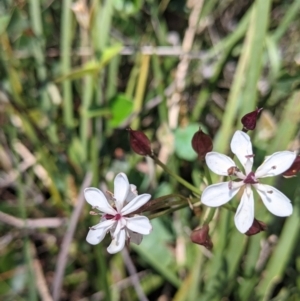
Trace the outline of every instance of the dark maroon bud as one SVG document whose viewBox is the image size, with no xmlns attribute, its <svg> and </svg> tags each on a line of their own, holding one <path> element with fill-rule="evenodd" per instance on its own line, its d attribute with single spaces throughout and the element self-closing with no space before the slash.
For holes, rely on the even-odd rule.
<svg viewBox="0 0 300 301">
<path fill-rule="evenodd" d="M 151 155 L 152 153 L 150 140 L 148 138 L 142 131 L 137 131 L 133 130 L 130 128 L 128 128 L 129 134 L 130 145 L 133 151 L 138 154 L 144 156 Z"/>
<path fill-rule="evenodd" d="M 212 140 L 209 135 L 205 134 L 199 127 L 199 131 L 197 131 L 194 135 L 192 139 L 192 146 L 195 151 L 198 155 L 199 160 L 204 160 L 205 157 L 207 153 L 211 151 L 213 149 L 213 145 Z"/>
<path fill-rule="evenodd" d="M 298 155 L 295 159 L 293 163 L 289 169 L 285 171 L 282 175 L 285 177 L 291 177 L 296 175 L 300 170 L 300 155 Z"/>
<path fill-rule="evenodd" d="M 209 235 L 209 226 L 207 225 L 205 225 L 201 228 L 193 230 L 190 236 L 192 242 L 203 246 L 209 250 L 210 250 L 213 248 L 213 244 Z"/>
<path fill-rule="evenodd" d="M 247 114 L 242 117 L 241 122 L 243 125 L 243 131 L 253 130 L 255 129 L 258 117 L 258 114 L 264 109 L 262 108 L 258 109 L 258 107 L 256 110 L 251 112 Z"/>
<path fill-rule="evenodd" d="M 256 219 L 255 218 L 251 227 L 249 229 L 245 234 L 248 236 L 251 236 L 257 234 L 262 231 L 265 231 L 267 229 L 267 225 L 263 222 Z"/>
</svg>

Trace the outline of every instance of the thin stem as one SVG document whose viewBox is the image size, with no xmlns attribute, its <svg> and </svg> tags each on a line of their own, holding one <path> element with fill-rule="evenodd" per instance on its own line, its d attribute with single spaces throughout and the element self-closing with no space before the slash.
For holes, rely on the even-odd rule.
<svg viewBox="0 0 300 301">
<path fill-rule="evenodd" d="M 215 213 L 216 212 L 216 208 L 208 208 L 206 212 L 208 212 L 208 213 L 203 223 L 203 225 L 207 225 L 212 220 Z M 204 164 L 204 168 L 206 177 L 209 185 L 213 184 L 212 183 L 211 175 L 210 174 L 207 164 Z"/>
<path fill-rule="evenodd" d="M 146 55 L 142 55 L 141 60 L 141 65 L 135 95 L 134 102 L 133 113 L 137 113 L 141 111 L 144 97 L 146 88 L 147 79 L 149 71 L 149 68 L 150 56 Z M 139 115 L 137 115 L 137 116 L 133 121 L 131 125 L 132 129 L 137 129 L 139 126 L 140 121 L 139 119 Z"/>
<path fill-rule="evenodd" d="M 186 207 L 186 204 L 184 204 L 175 208 L 171 208 L 160 212 L 154 214 L 148 217 L 150 219 L 156 218 L 160 216 L 175 212 L 176 211 Z"/>
<path fill-rule="evenodd" d="M 137 270 L 131 258 L 127 249 L 128 248 L 124 248 L 121 252 L 121 254 L 123 258 L 125 264 L 130 276 L 130 279 L 135 290 L 139 300 L 142 301 L 149 301 L 149 300 L 145 294 L 140 282 L 140 280 L 138 276 Z"/>
<path fill-rule="evenodd" d="M 212 183 L 212 181 L 209 169 L 206 163 L 204 165 L 205 175 L 207 179 L 209 185 L 213 184 Z"/>
<path fill-rule="evenodd" d="M 190 190 L 194 192 L 195 194 L 200 195 L 200 190 L 182 178 L 175 173 L 170 169 L 163 163 L 159 160 L 155 154 L 152 154 L 150 157 L 154 160 L 157 165 L 161 166 L 164 170 L 165 171 L 174 178 L 180 183 Z"/>
<path fill-rule="evenodd" d="M 72 25 L 72 12 L 70 8 L 72 4 L 72 0 L 64 0 L 62 6 L 62 12 L 61 33 L 62 31 L 61 40 L 61 71 L 63 75 L 69 73 L 71 69 L 71 60 L 72 30 L 73 26 Z M 70 80 L 65 80 L 62 85 L 63 91 L 62 90 L 63 96 L 63 114 L 65 126 L 68 128 L 72 128 L 74 124 L 73 105 L 72 93 L 71 82 Z"/>
<path fill-rule="evenodd" d="M 205 225 L 210 224 L 208 223 L 212 220 L 216 210 L 216 208 L 208 208 L 206 212 L 208 212 L 208 214 L 205 219 L 203 223 L 203 225 Z"/>
</svg>

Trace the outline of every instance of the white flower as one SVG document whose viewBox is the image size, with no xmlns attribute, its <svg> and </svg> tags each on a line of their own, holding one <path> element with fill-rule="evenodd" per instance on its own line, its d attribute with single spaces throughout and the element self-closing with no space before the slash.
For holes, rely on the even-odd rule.
<svg viewBox="0 0 300 301">
<path fill-rule="evenodd" d="M 292 214 L 293 209 L 289 199 L 277 189 L 271 186 L 259 183 L 260 178 L 275 176 L 280 174 L 287 170 L 292 165 L 297 155 L 293 152 L 287 151 L 277 152 L 267 158 L 259 168 L 254 172 L 252 172 L 253 158 L 252 146 L 249 135 L 241 131 L 236 131 L 231 142 L 231 149 L 243 166 L 245 170 L 245 174 L 242 173 L 231 158 L 225 155 L 215 152 L 209 152 L 206 156 L 206 162 L 209 168 L 215 173 L 219 175 L 227 176 L 234 175 L 243 181 L 236 182 L 232 181 L 215 184 L 209 186 L 203 191 L 201 199 L 202 203 L 211 207 L 217 207 L 226 203 L 234 197 L 242 187 L 244 189 L 239 206 L 235 215 L 235 224 L 237 228 L 241 233 L 245 233 L 252 225 L 254 218 L 254 202 L 253 193 L 251 186 L 255 188 L 268 210 L 273 214 L 277 216 L 288 216 Z"/>
<path fill-rule="evenodd" d="M 124 173 L 119 173 L 114 180 L 114 191 L 113 198 L 116 206 L 111 206 L 103 193 L 99 189 L 91 187 L 90 188 L 86 188 L 84 192 L 86 201 L 96 209 L 103 213 L 100 223 L 90 228 L 86 239 L 88 243 L 95 245 L 101 242 L 104 238 L 107 232 L 110 231 L 112 237 L 112 241 L 107 250 L 109 253 L 113 254 L 118 252 L 124 248 L 125 242 L 127 240 L 139 244 L 142 240 L 143 235 L 150 234 L 152 227 L 148 217 L 137 215 L 132 215 L 132 213 L 148 202 L 151 197 L 150 194 L 137 195 L 136 186 L 129 184 L 127 177 Z"/>
</svg>

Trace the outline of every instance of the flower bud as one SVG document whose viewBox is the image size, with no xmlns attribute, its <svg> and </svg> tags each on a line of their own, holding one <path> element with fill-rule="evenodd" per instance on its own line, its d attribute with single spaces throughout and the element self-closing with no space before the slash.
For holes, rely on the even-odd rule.
<svg viewBox="0 0 300 301">
<path fill-rule="evenodd" d="M 258 107 L 256 110 L 251 112 L 247 114 L 242 117 L 241 122 L 243 125 L 243 131 L 254 130 L 256 126 L 258 115 L 262 110 L 263 108 L 258 109 Z"/>
<path fill-rule="evenodd" d="M 296 175 L 296 173 L 300 171 L 300 155 L 298 155 L 295 159 L 293 163 L 288 170 L 285 171 L 282 175 L 285 177 L 291 177 Z"/>
<path fill-rule="evenodd" d="M 193 230 L 190 236 L 192 242 L 203 246 L 209 250 L 210 250 L 213 248 L 213 244 L 210 237 L 208 233 L 209 231 L 209 227 L 208 225 L 204 225 L 202 228 Z"/>
<path fill-rule="evenodd" d="M 267 229 L 267 225 L 263 222 L 256 219 L 255 218 L 251 227 L 249 229 L 245 234 L 248 236 L 251 236 L 256 234 L 262 231 L 265 231 Z"/>
<path fill-rule="evenodd" d="M 151 155 L 152 153 L 150 141 L 146 135 L 141 131 L 137 131 L 133 130 L 130 128 L 128 128 L 129 134 L 130 145 L 133 151 L 138 154 L 144 156 Z"/>
<path fill-rule="evenodd" d="M 212 139 L 199 128 L 199 132 L 198 130 L 194 135 L 192 139 L 192 146 L 195 151 L 198 155 L 198 158 L 203 161 L 207 153 L 211 151 L 213 148 L 213 146 Z"/>
</svg>

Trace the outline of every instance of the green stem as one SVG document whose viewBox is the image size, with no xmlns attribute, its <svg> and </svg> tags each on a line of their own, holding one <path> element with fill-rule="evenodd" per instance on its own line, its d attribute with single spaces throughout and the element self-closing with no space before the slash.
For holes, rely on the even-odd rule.
<svg viewBox="0 0 300 301">
<path fill-rule="evenodd" d="M 152 154 L 150 157 L 154 160 L 157 165 L 161 166 L 164 170 L 166 172 L 174 178 L 180 183 L 190 190 L 194 192 L 195 194 L 200 195 L 200 190 L 182 178 L 175 173 L 170 169 L 163 163 L 158 159 L 156 155 Z"/>
<path fill-rule="evenodd" d="M 175 212 L 176 211 L 186 207 L 186 204 L 184 204 L 175 208 L 171 208 L 160 212 L 154 214 L 148 217 L 149 219 L 153 219 L 161 216 L 164 215 Z"/>
<path fill-rule="evenodd" d="M 63 76 L 69 73 L 71 69 L 71 60 L 72 30 L 73 26 L 72 25 L 72 12 L 71 10 L 72 0 L 64 0 L 62 4 L 62 12 L 61 33 L 62 31 L 61 38 L 61 72 Z M 63 102 L 63 114 L 65 126 L 70 129 L 74 126 L 73 102 L 72 93 L 71 80 L 64 80 L 62 84 L 63 92 L 62 90 Z"/>
<path fill-rule="evenodd" d="M 99 284 L 98 279 L 100 279 L 100 288 L 104 291 L 105 295 L 105 300 L 109 301 L 112 299 L 111 296 L 111 291 L 110 289 L 108 277 L 106 276 L 108 273 L 108 263 L 106 259 L 102 248 L 99 249 L 101 250 L 97 250 L 95 247 L 94 249 L 95 256 L 96 258 L 96 262 L 98 269 L 98 274 L 97 283 L 95 283 L 96 287 L 99 288 Z"/>
<path fill-rule="evenodd" d="M 40 83 L 44 83 L 47 79 L 47 72 L 45 66 L 45 60 L 44 56 L 45 50 L 45 45 L 43 33 L 42 21 L 41 4 L 39 0 L 29 0 L 29 6 L 30 18 L 32 26 L 33 31 L 36 37 L 37 38 L 33 40 L 34 44 L 32 48 L 34 55 L 37 67 L 37 76 Z M 41 88 L 42 104 L 42 108 L 48 111 L 51 107 L 50 99 L 48 97 L 46 90 Z"/>
<path fill-rule="evenodd" d="M 216 210 L 216 208 L 208 208 L 207 210 L 208 214 L 205 219 L 203 223 L 203 225 L 205 225 L 209 224 L 211 220 L 212 220 Z"/>
<path fill-rule="evenodd" d="M 205 162 L 204 167 L 205 175 L 207 179 L 209 185 L 213 184 L 212 183 L 212 181 L 209 169 L 206 163 Z"/>
<path fill-rule="evenodd" d="M 141 111 L 144 97 L 146 88 L 147 79 L 149 71 L 149 67 L 150 57 L 149 55 L 143 55 L 141 58 L 141 65 L 135 95 L 134 100 L 133 113 L 137 113 L 137 117 L 132 121 L 131 127 L 134 129 L 138 129 L 140 121 L 139 116 L 139 112 Z"/>
<path fill-rule="evenodd" d="M 203 225 L 205 225 L 209 224 L 211 220 L 212 220 L 214 215 L 216 211 L 216 208 L 208 208 L 207 211 L 208 213 L 203 223 Z M 210 174 L 207 164 L 204 164 L 204 168 L 206 177 L 209 185 L 213 184 L 212 183 L 211 175 Z"/>
</svg>

